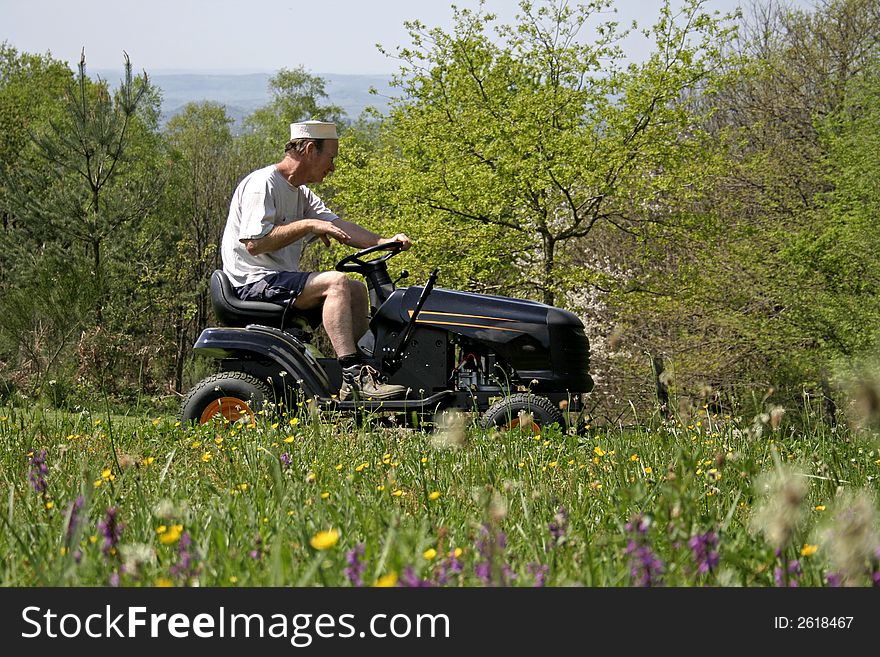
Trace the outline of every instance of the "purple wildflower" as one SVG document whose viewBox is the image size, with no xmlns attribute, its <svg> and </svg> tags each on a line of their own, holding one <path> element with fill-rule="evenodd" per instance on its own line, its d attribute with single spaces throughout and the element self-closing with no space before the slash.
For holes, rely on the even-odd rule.
<svg viewBox="0 0 880 657">
<path fill-rule="evenodd" d="M 110 575 L 108 583 L 112 587 L 119 587 L 120 583 L 120 575 L 118 571 L 113 571 Z"/>
<path fill-rule="evenodd" d="M 718 566 L 719 560 L 719 556 L 717 550 L 718 540 L 717 536 L 712 530 L 703 534 L 698 534 L 689 539 L 688 544 L 693 554 L 694 559 L 697 565 L 697 573 L 702 574 L 710 573 Z"/>
<path fill-rule="evenodd" d="M 363 543 L 358 543 L 355 547 L 347 552 L 346 557 L 347 566 L 344 570 L 344 573 L 354 587 L 363 587 L 363 573 L 366 567 L 362 560 L 365 553 L 365 547 Z"/>
<path fill-rule="evenodd" d="M 397 586 L 400 587 L 416 588 L 431 587 L 432 583 L 417 576 L 412 566 L 405 566 L 403 573 L 398 582 Z"/>
<path fill-rule="evenodd" d="M 31 484 L 36 492 L 44 493 L 48 487 L 45 478 L 49 471 L 46 462 L 47 451 L 43 449 L 38 452 L 30 454 L 30 471 L 29 476 Z"/>
<path fill-rule="evenodd" d="M 826 582 L 829 587 L 833 588 L 837 588 L 841 586 L 842 578 L 838 573 L 827 573 L 826 576 Z"/>
<path fill-rule="evenodd" d="M 651 587 L 660 583 L 660 578 L 664 569 L 664 563 L 653 552 L 648 544 L 640 544 L 631 539 L 624 553 L 630 556 L 630 574 L 636 586 L 643 587 Z"/>
<path fill-rule="evenodd" d="M 636 514 L 632 518 L 625 526 L 625 530 L 629 533 L 635 534 L 639 536 L 646 536 L 651 521 L 640 514 Z"/>
<path fill-rule="evenodd" d="M 253 560 L 257 560 L 261 559 L 263 553 L 262 542 L 262 537 L 258 534 L 254 538 L 255 548 L 250 551 L 250 556 Z"/>
<path fill-rule="evenodd" d="M 68 507 L 65 517 L 67 518 L 67 525 L 65 535 L 65 546 L 68 550 L 72 544 L 77 532 L 79 523 L 79 515 L 84 503 L 83 495 L 79 495 Z M 76 563 L 79 564 L 82 558 L 82 551 L 77 549 L 73 552 L 73 556 Z"/>
<path fill-rule="evenodd" d="M 502 530 L 493 531 L 484 524 L 481 528 L 482 537 L 477 543 L 477 549 L 483 560 L 475 564 L 475 574 L 486 586 L 495 585 L 506 586 L 510 580 L 515 579 L 515 575 L 509 565 L 504 561 L 503 554 L 506 544 L 506 535 Z"/>
<path fill-rule="evenodd" d="M 774 582 L 777 587 L 783 587 L 787 586 L 791 588 L 799 587 L 799 578 L 802 573 L 800 562 L 797 560 L 791 560 L 785 571 L 780 567 L 774 568 Z"/>
<path fill-rule="evenodd" d="M 283 452 L 280 456 L 280 460 L 282 465 L 286 468 L 290 466 L 292 462 L 292 458 L 288 452 Z"/>
<path fill-rule="evenodd" d="M 439 563 L 435 571 L 435 579 L 439 586 L 443 586 L 450 582 L 453 576 L 458 575 L 463 572 L 463 565 L 456 555 L 455 549 L 449 551 L 448 557 Z"/>
<path fill-rule="evenodd" d="M 549 525 L 549 532 L 557 545 L 562 543 L 568 528 L 568 514 L 567 510 L 564 506 L 560 506 L 553 520 Z"/>
<path fill-rule="evenodd" d="M 656 555 L 650 547 L 647 540 L 647 532 L 650 525 L 650 520 L 640 515 L 635 515 L 630 522 L 624 526 L 631 536 L 624 553 L 630 557 L 630 574 L 635 585 L 641 587 L 651 587 L 661 583 L 660 578 L 664 570 L 664 564 Z"/>
<path fill-rule="evenodd" d="M 194 554 L 190 550 L 192 543 L 191 537 L 188 532 L 184 531 L 178 543 L 178 562 L 170 567 L 170 571 L 172 576 L 181 578 L 185 581 L 189 581 L 195 578 L 201 571 Z"/>
<path fill-rule="evenodd" d="M 68 519 L 65 537 L 65 544 L 69 547 L 74 537 L 78 527 L 79 519 L 79 514 L 84 504 L 84 499 L 82 495 L 79 495 L 68 507 L 65 517 Z"/>
<path fill-rule="evenodd" d="M 546 578 L 549 571 L 549 566 L 545 564 L 531 563 L 527 567 L 528 571 L 535 579 L 534 587 L 544 587 Z"/>
<path fill-rule="evenodd" d="M 118 508 L 112 507 L 107 509 L 104 521 L 98 521 L 98 529 L 104 538 L 102 549 L 102 553 L 106 555 L 109 553 L 115 553 L 115 549 L 121 537 L 124 525 L 117 520 Z"/>
</svg>

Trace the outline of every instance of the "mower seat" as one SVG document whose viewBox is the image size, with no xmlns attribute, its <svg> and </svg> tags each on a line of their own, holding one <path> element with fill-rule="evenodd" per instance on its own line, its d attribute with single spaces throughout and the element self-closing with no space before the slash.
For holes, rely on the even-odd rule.
<svg viewBox="0 0 880 657">
<path fill-rule="evenodd" d="M 224 325 L 232 327 L 243 327 L 254 323 L 284 329 L 292 326 L 308 332 L 311 327 L 311 321 L 314 317 L 314 311 L 302 311 L 292 307 L 288 308 L 272 303 L 260 301 L 246 301 L 239 299 L 230 281 L 222 270 L 215 270 L 212 274 L 210 282 L 211 300 L 217 320 Z"/>
</svg>

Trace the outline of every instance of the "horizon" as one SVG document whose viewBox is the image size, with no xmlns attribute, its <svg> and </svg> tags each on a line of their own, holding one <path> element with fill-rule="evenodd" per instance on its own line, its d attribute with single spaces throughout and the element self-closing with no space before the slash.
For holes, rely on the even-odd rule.
<svg viewBox="0 0 880 657">
<path fill-rule="evenodd" d="M 134 70 L 170 74 L 188 72 L 245 75 L 303 67 L 306 71 L 320 75 L 392 75 L 399 71 L 399 61 L 393 53 L 412 44 L 404 21 L 420 20 L 427 27 L 452 31 L 452 0 L 415 4 L 407 0 L 374 0 L 370 4 L 352 0 L 324 0 L 320 7 L 300 0 L 281 0 L 263 22 L 242 31 L 251 8 L 244 0 L 155 0 L 147 5 L 129 0 L 92 0 L 83 7 L 61 0 L 0 0 L 0 40 L 23 52 L 49 55 L 75 69 L 84 50 L 88 70 L 110 70 L 122 67 L 123 53 L 128 52 Z M 663 0 L 617 0 L 611 11 L 595 16 L 591 24 L 614 18 L 624 30 L 635 19 L 642 28 L 654 23 Z M 519 12 L 518 3 L 511 0 L 485 0 L 483 11 L 496 14 L 500 23 L 511 24 Z M 635 61 L 644 58 L 652 45 L 636 31 L 622 42 L 627 57 Z M 705 0 L 704 10 L 726 13 L 752 0 Z M 480 0 L 455 0 L 460 9 L 477 9 Z M 814 7 L 817 0 L 789 0 L 788 4 L 802 8 Z M 297 30 L 300 23 L 318 28 Z M 681 0 L 672 2 L 673 10 L 681 6 Z M 379 53 L 378 44 L 390 54 Z M 583 38 L 592 37 L 588 27 Z"/>
</svg>

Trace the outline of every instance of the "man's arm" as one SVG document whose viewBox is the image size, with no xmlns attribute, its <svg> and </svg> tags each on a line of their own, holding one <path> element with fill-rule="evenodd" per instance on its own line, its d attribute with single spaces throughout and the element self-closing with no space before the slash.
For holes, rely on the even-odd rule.
<svg viewBox="0 0 880 657">
<path fill-rule="evenodd" d="M 338 218 L 331 222 L 351 237 L 348 241 L 340 240 L 344 243 L 359 249 L 367 248 L 376 245 L 394 241 L 399 241 L 403 243 L 403 250 L 407 250 L 411 245 L 411 239 L 402 232 L 390 238 L 383 238 L 377 234 L 358 225 L 340 218 Z"/>
<path fill-rule="evenodd" d="M 347 244 L 351 243 L 352 237 L 344 230 L 335 224 L 341 220 L 331 222 L 313 219 L 303 219 L 283 225 L 277 225 L 266 235 L 262 239 L 242 240 L 249 254 L 254 255 L 276 251 L 310 234 L 314 234 L 321 238 L 328 246 L 330 237 L 342 243 Z"/>
</svg>

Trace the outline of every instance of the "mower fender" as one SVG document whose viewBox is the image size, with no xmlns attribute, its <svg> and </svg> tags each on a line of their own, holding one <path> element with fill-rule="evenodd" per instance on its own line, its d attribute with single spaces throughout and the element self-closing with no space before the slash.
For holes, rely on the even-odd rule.
<svg viewBox="0 0 880 657">
<path fill-rule="evenodd" d="M 283 378 L 290 377 L 289 383 L 294 384 L 300 382 L 303 392 L 311 396 L 329 397 L 331 393 L 329 378 L 303 343 L 293 336 L 274 328 L 257 325 L 250 325 L 244 328 L 224 327 L 205 328 L 195 343 L 193 348 L 196 353 L 220 360 L 268 361 L 277 366 L 277 374 Z"/>
</svg>

